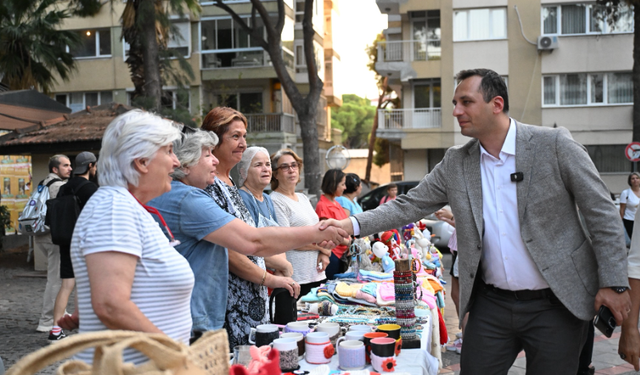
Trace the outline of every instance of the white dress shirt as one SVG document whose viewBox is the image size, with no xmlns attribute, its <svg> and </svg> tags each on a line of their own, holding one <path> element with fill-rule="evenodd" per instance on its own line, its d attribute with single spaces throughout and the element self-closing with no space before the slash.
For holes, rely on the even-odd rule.
<svg viewBox="0 0 640 375">
<path fill-rule="evenodd" d="M 518 182 L 511 182 L 511 174 L 517 172 L 529 173 L 526 171 L 516 171 L 516 128 L 515 121 L 511 118 L 508 132 L 498 158 L 493 157 L 480 145 L 480 156 L 483 202 L 483 212 L 484 226 L 482 263 L 483 278 L 486 283 L 501 289 L 512 290 L 531 290 L 544 289 L 549 287 L 524 245 L 521 235 L 518 215 L 517 192 L 516 187 Z"/>
</svg>

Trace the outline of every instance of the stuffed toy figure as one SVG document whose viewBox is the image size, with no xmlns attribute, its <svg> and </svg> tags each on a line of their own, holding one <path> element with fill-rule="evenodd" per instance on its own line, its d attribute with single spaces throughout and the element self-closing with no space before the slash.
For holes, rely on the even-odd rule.
<svg viewBox="0 0 640 375">
<path fill-rule="evenodd" d="M 381 259 L 382 266 L 385 273 L 391 273 L 395 268 L 395 262 L 391 258 L 388 251 L 388 246 L 381 242 L 377 242 L 373 244 L 372 249 L 374 253 L 377 257 Z"/>
</svg>

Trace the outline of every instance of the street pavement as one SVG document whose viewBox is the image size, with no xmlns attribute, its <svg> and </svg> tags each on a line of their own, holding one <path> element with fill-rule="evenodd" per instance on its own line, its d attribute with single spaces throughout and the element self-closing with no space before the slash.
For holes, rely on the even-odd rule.
<svg viewBox="0 0 640 375">
<path fill-rule="evenodd" d="M 0 333 L 4 338 L 0 340 L 0 355 L 7 369 L 19 359 L 29 353 L 49 345 L 47 333 L 36 332 L 46 280 L 44 273 L 33 271 L 33 264 L 26 262 L 28 248 L 24 246 L 16 249 L 0 252 Z M 610 339 L 600 335 L 595 338 L 593 361 L 597 374 L 633 374 L 640 375 L 640 372 L 635 372 L 631 366 L 618 357 L 617 348 L 620 332 L 619 327 Z M 445 319 L 449 337 L 455 338 L 455 333 L 459 332 L 458 320 L 452 300 L 446 295 Z M 459 374 L 460 355 L 442 349 L 443 368 L 440 374 Z M 509 372 L 510 375 L 525 374 L 526 361 L 522 352 Z M 54 375 L 58 363 L 42 370 L 39 374 Z M 446 252 L 443 258 L 446 271 L 450 268 L 451 255 Z M 447 271 L 444 276 L 447 283 L 446 289 L 450 287 L 450 277 Z M 72 311 L 71 305 L 67 310 Z"/>
</svg>

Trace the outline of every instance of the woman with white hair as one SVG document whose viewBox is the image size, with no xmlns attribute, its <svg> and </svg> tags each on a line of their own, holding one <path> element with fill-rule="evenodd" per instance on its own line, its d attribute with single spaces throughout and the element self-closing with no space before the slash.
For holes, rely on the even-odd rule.
<svg viewBox="0 0 640 375">
<path fill-rule="evenodd" d="M 229 272 L 228 257 L 237 252 L 240 255 L 268 256 L 281 253 L 287 249 L 312 241 L 317 241 L 328 247 L 329 242 L 343 242 L 343 232 L 331 227 L 329 233 L 319 231 L 319 225 L 300 228 L 255 228 L 223 210 L 208 194 L 204 189 L 214 181 L 217 170 L 218 161 L 213 152 L 218 140 L 214 133 L 198 130 L 191 134 L 185 134 L 182 139 L 175 142 L 175 152 L 182 166 L 173 173 L 174 180 L 171 184 L 171 191 L 153 200 L 150 204 L 160 212 L 179 243 L 175 249 L 189 261 L 195 275 L 195 285 L 191 302 L 191 313 L 193 321 L 193 330 L 198 332 L 223 328 L 230 286 L 228 279 Z M 256 286 L 268 285 L 272 282 L 261 271 L 257 276 Z M 285 286 L 273 285 L 286 288 L 292 293 L 295 289 L 291 279 Z M 266 305 L 262 304 L 250 308 L 264 311 Z"/>
<path fill-rule="evenodd" d="M 110 123 L 103 136 L 98 166 L 100 187 L 85 205 L 77 221 L 71 245 L 71 254 L 77 285 L 80 333 L 112 329 L 164 333 L 175 340 L 187 343 L 190 337 L 191 325 L 189 304 L 194 283 L 194 276 L 187 261 L 177 253 L 154 219 L 159 213 L 145 205 L 152 199 L 170 190 L 172 179 L 170 175 L 179 163 L 173 151 L 173 141 L 180 137 L 180 132 L 171 122 L 142 110 L 133 110 L 119 116 Z M 124 362 L 142 363 L 147 360 L 143 354 L 128 348 L 124 353 Z M 78 354 L 78 359 L 92 363 L 93 349 Z"/>
</svg>

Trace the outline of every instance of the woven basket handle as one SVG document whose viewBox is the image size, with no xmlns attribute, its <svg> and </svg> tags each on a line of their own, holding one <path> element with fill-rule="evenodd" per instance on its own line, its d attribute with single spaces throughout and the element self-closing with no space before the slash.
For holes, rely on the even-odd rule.
<svg viewBox="0 0 640 375">
<path fill-rule="evenodd" d="M 58 361 L 69 358 L 71 356 L 86 349 L 118 342 L 142 334 L 139 332 L 116 330 L 108 330 L 96 332 L 79 334 L 67 338 L 47 347 L 38 350 L 22 358 L 7 371 L 6 375 L 32 375 L 44 368 Z M 166 337 L 162 334 L 143 334 L 152 337 Z"/>
<path fill-rule="evenodd" d="M 126 369 L 122 355 L 125 349 L 130 347 L 139 351 L 149 358 L 158 370 L 176 369 L 186 365 L 188 358 L 188 347 L 173 340 L 167 336 L 163 335 L 156 335 L 152 336 L 140 333 L 139 334 L 108 346 L 101 346 L 96 348 L 94 356 L 92 375 L 108 374 L 119 375 L 125 375 Z"/>
</svg>

